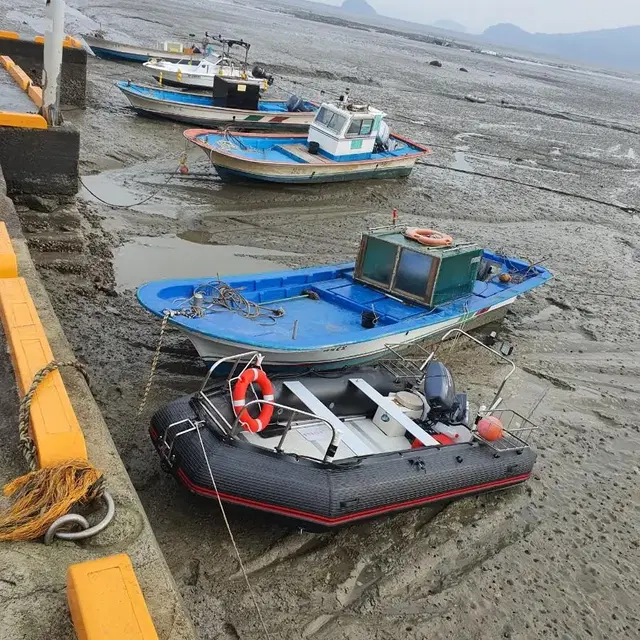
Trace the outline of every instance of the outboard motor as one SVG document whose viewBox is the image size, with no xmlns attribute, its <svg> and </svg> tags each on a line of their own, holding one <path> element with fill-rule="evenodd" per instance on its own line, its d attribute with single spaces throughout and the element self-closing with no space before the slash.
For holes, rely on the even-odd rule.
<svg viewBox="0 0 640 640">
<path fill-rule="evenodd" d="M 424 395 L 430 408 L 427 418 L 434 422 L 441 422 L 452 425 L 461 424 L 468 425 L 467 399 L 466 394 L 456 394 L 454 381 L 449 370 L 443 363 L 436 361 L 431 361 L 426 369 L 424 381 Z"/>
<path fill-rule="evenodd" d="M 389 127 L 383 119 L 380 124 L 379 130 L 375 141 L 374 148 L 374 152 L 377 153 L 388 150 L 389 147 L 390 131 Z"/>
<path fill-rule="evenodd" d="M 274 77 L 266 72 L 264 68 L 258 65 L 255 65 L 251 72 L 253 77 L 256 78 L 263 79 L 267 80 L 267 83 L 270 87 L 274 81 Z"/>
<path fill-rule="evenodd" d="M 295 95 L 291 95 L 286 104 L 288 112 L 305 112 L 310 110 L 306 106 L 302 98 L 294 94 Z"/>
</svg>

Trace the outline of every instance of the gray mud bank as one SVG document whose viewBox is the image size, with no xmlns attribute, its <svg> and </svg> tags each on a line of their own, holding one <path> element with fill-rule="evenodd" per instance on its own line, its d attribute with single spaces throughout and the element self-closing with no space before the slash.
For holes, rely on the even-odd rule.
<svg viewBox="0 0 640 640">
<path fill-rule="evenodd" d="M 387 110 L 393 129 L 433 147 L 433 155 L 405 181 L 293 188 L 221 184 L 197 150 L 189 151 L 189 175 L 172 178 L 157 196 L 133 209 L 111 208 L 82 191 L 76 245 L 37 248 L 38 237 L 65 232 L 62 217 L 43 219 L 24 209 L 22 215 L 52 300 L 78 357 L 89 366 L 97 398 L 202 639 L 264 638 L 216 503 L 191 496 L 161 471 L 147 434 L 148 415 L 162 404 L 195 388 L 204 370 L 186 339 L 169 331 L 144 419 L 134 420 L 158 338 L 159 322 L 137 307 L 132 288 L 147 276 L 158 250 L 176 275 L 214 275 L 265 264 L 300 266 L 351 259 L 363 228 L 388 222 L 395 206 L 404 223 L 438 228 L 462 239 L 543 261 L 557 276 L 553 282 L 515 305 L 502 330 L 515 345 L 519 374 L 506 393 L 526 414 L 545 393 L 534 419 L 544 428 L 538 438 L 539 457 L 534 478 L 523 488 L 406 513 L 320 536 L 287 529 L 258 514 L 230 509 L 230 522 L 273 639 L 564 638 L 637 638 L 640 634 L 637 603 L 640 583 L 639 521 L 640 289 L 640 138 L 636 135 L 639 82 L 517 63 L 357 29 L 304 20 L 263 7 L 195 2 L 182 12 L 145 2 L 134 6 L 112 0 L 99 8 L 71 1 L 70 24 L 103 27 L 110 37 L 153 41 L 215 26 L 253 42 L 255 58 L 278 66 L 275 95 L 295 91 L 310 99 L 342 92 L 345 78 L 357 78 L 351 92 Z M 82 164 L 87 186 L 103 200 L 126 206 L 154 194 L 175 170 L 184 146 L 181 125 L 135 117 L 112 84 L 115 79 L 145 77 L 137 67 L 91 60 L 89 109 L 66 114 L 82 131 Z M 471 386 L 474 402 L 486 397 L 496 370 L 472 350 L 451 354 L 460 387 Z M 8 18 L 34 17 L 19 2 Z M 487 97 L 486 105 L 463 99 L 469 94 Z M 440 69 L 427 64 L 436 57 L 444 63 Z"/>
</svg>

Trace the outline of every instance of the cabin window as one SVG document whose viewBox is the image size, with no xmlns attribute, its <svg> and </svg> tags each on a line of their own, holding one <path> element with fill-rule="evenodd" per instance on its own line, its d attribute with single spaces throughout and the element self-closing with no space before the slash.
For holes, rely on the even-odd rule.
<svg viewBox="0 0 640 640">
<path fill-rule="evenodd" d="M 373 126 L 373 119 L 353 119 L 347 133 L 348 136 L 367 136 L 371 134 Z"/>
<path fill-rule="evenodd" d="M 362 265 L 362 276 L 366 279 L 386 287 L 390 286 L 395 264 L 397 247 L 391 243 L 371 237 L 368 238 Z"/>
<path fill-rule="evenodd" d="M 316 122 L 321 124 L 326 128 L 333 133 L 338 134 L 341 132 L 345 124 L 347 117 L 329 110 L 323 107 L 319 111 L 316 117 Z"/>
<path fill-rule="evenodd" d="M 433 258 L 431 256 L 415 252 L 407 249 L 403 249 L 399 260 L 395 283 L 395 288 L 414 296 L 424 298 Z"/>
</svg>

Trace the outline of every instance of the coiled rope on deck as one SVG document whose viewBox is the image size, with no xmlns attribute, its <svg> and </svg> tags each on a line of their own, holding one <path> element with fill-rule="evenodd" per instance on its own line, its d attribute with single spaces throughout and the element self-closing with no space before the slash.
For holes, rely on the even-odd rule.
<svg viewBox="0 0 640 640">
<path fill-rule="evenodd" d="M 3 489 L 4 495 L 12 499 L 10 506 L 0 514 L 0 541 L 32 540 L 43 536 L 55 521 L 66 514 L 76 505 L 85 505 L 101 497 L 105 491 L 104 475 L 86 460 L 70 460 L 53 467 L 38 468 L 37 451 L 29 430 L 31 403 L 40 385 L 50 373 L 64 367 L 71 367 L 80 372 L 88 383 L 88 375 L 83 365 L 76 361 L 60 362 L 54 360 L 37 372 L 28 391 L 21 400 L 19 410 L 19 428 L 20 448 L 31 471 L 5 485 Z"/>
<path fill-rule="evenodd" d="M 252 301 L 243 296 L 239 291 L 221 280 L 213 280 L 193 288 L 193 294 L 188 298 L 177 299 L 175 303 L 178 308 L 170 312 L 173 315 L 183 315 L 191 317 L 202 317 L 208 313 L 225 310 L 235 313 L 249 319 L 256 319 L 262 317 L 273 319 L 283 316 L 286 312 L 281 308 L 271 308 Z"/>
</svg>

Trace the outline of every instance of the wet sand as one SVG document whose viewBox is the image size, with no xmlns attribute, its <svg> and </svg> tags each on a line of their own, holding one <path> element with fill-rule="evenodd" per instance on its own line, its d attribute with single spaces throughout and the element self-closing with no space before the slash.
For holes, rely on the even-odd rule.
<svg viewBox="0 0 640 640">
<path fill-rule="evenodd" d="M 222 185 L 198 150 L 188 150 L 189 175 L 172 178 L 159 195 L 140 207 L 117 209 L 101 204 L 84 191 L 80 196 L 86 264 L 75 274 L 42 268 L 50 294 L 77 355 L 89 368 L 97 397 L 202 639 L 263 638 L 216 503 L 191 496 L 161 471 L 146 432 L 150 412 L 172 398 L 194 390 L 204 369 L 187 341 L 170 331 L 143 422 L 134 421 L 158 337 L 159 323 L 137 307 L 130 287 L 148 275 L 148 254 L 135 252 L 135 244 L 170 249 L 168 256 L 182 267 L 179 251 L 193 261 L 208 243 L 214 260 L 203 259 L 203 270 L 235 271 L 242 260 L 302 266 L 352 259 L 362 230 L 387 222 L 396 206 L 404 223 L 441 229 L 456 237 L 544 262 L 556 280 L 514 305 L 501 331 L 516 347 L 517 376 L 507 389 L 508 404 L 527 414 L 545 394 L 533 418 L 542 426 L 536 475 L 525 487 L 407 513 L 320 536 L 287 529 L 258 514 L 230 510 L 230 522 L 273 639 L 564 638 L 638 638 L 639 549 L 640 353 L 640 161 L 639 82 L 524 64 L 421 43 L 398 37 L 303 20 L 246 4 L 192 2 L 182 8 L 110 0 L 99 7 L 72 1 L 71 24 L 86 27 L 102 25 L 109 38 L 152 41 L 208 30 L 244 37 L 253 44 L 251 59 L 270 63 L 276 74 L 275 96 L 294 90 L 308 99 L 345 90 L 387 110 L 394 130 L 433 147 L 433 155 L 408 180 L 305 187 Z M 139 68 L 91 59 L 89 67 L 89 109 L 66 114 L 82 131 L 82 168 L 90 188 L 103 199 L 125 205 L 153 194 L 175 170 L 184 146 L 181 125 L 136 117 L 112 83 L 118 78 L 146 79 Z M 474 404 L 487 397 L 500 372 L 472 348 L 449 353 L 459 388 L 470 386 Z M 9 19 L 37 24 L 37 16 L 20 0 L 10 6 Z M 464 100 L 468 93 L 488 98 L 485 105 Z M 443 61 L 442 69 L 427 65 L 433 58 Z"/>
</svg>

